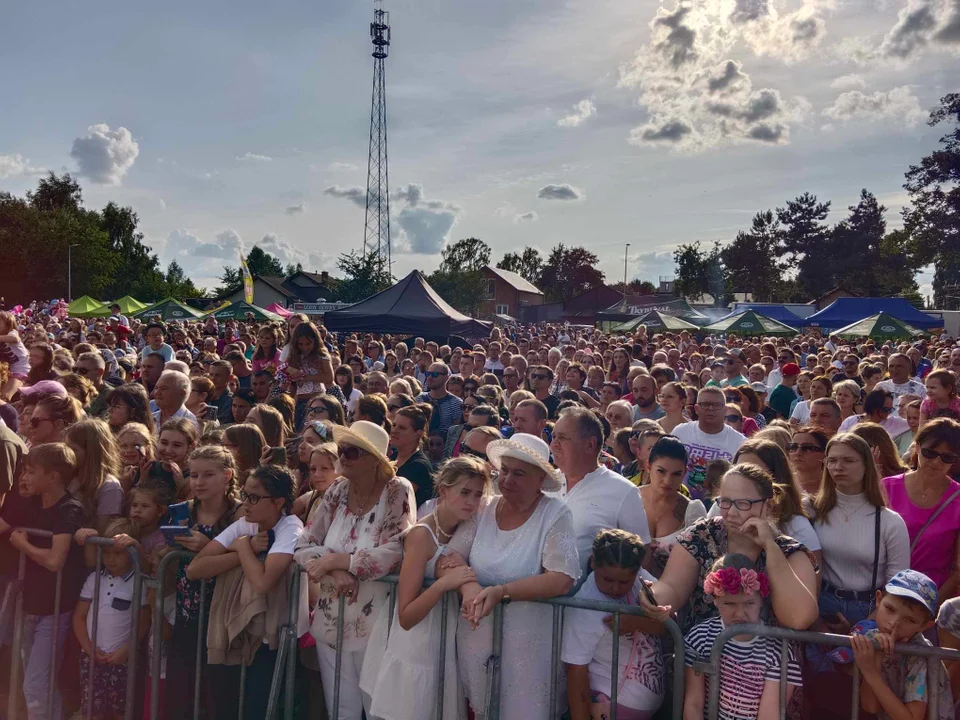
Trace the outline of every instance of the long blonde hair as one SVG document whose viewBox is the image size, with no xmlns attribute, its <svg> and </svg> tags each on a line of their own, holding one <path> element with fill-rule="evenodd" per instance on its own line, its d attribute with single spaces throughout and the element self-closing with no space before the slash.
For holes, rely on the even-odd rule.
<svg viewBox="0 0 960 720">
<path fill-rule="evenodd" d="M 64 441 L 81 449 L 83 453 L 83 462 L 78 465 L 76 477 L 79 498 L 84 506 L 88 519 L 96 518 L 98 492 L 107 476 L 111 475 L 116 478 L 120 473 L 120 461 L 116 443 L 107 423 L 96 418 L 78 421 L 65 430 Z"/>
<path fill-rule="evenodd" d="M 835 445 L 843 445 L 855 451 L 860 457 L 865 467 L 863 481 L 864 493 L 869 503 L 878 508 L 887 507 L 887 502 L 880 483 L 879 475 L 869 444 L 862 438 L 852 433 L 843 433 L 835 436 L 828 442 L 825 453 L 828 457 L 830 448 Z M 825 462 L 819 491 L 813 500 L 816 521 L 825 523 L 829 523 L 829 513 L 837 506 L 837 494 L 836 485 L 829 471 L 827 463 Z"/>
<path fill-rule="evenodd" d="M 215 531 L 220 532 L 230 524 L 239 504 L 239 489 L 238 470 L 233 455 L 221 445 L 206 445 L 197 448 L 191 452 L 188 458 L 188 463 L 197 460 L 209 461 L 219 465 L 221 469 L 229 473 L 229 478 L 224 493 L 226 507 L 215 525 Z M 191 518 L 195 521 L 196 513 L 201 501 L 195 498 L 191 503 Z"/>
</svg>

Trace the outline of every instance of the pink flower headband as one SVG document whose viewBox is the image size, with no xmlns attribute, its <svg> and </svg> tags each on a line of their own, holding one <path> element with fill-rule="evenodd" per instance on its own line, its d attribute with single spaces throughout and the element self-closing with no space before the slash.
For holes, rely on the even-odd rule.
<svg viewBox="0 0 960 720">
<path fill-rule="evenodd" d="M 770 587 L 768 578 L 766 574 L 752 569 L 737 569 L 730 566 L 708 574 L 703 585 L 704 593 L 712 596 L 735 595 L 742 591 L 746 596 L 758 593 L 765 598 L 770 595 Z"/>
</svg>

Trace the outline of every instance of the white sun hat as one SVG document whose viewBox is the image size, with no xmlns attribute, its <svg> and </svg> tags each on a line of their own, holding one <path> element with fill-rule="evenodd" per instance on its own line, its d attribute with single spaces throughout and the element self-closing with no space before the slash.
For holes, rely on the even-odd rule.
<svg viewBox="0 0 960 720">
<path fill-rule="evenodd" d="M 497 470 L 501 470 L 501 458 L 510 457 L 540 468 L 545 474 L 542 487 L 543 491 L 554 492 L 561 489 L 561 482 L 558 471 L 550 464 L 549 459 L 550 454 L 549 447 L 542 439 L 530 434 L 518 433 L 513 435 L 510 439 L 496 440 L 488 444 L 486 452 L 490 462 Z"/>
</svg>

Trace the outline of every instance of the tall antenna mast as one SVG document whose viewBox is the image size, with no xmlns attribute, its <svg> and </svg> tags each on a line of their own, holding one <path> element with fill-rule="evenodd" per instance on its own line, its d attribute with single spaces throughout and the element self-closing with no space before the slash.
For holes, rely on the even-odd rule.
<svg viewBox="0 0 960 720">
<path fill-rule="evenodd" d="M 382 0 L 375 0 L 374 20 L 370 25 L 370 36 L 373 46 L 374 67 L 370 127 L 364 241 L 363 254 L 376 254 L 381 270 L 392 271 L 390 228 L 387 135 L 387 122 L 385 80 L 385 61 L 389 51 L 391 30 L 389 23 L 389 13 L 382 9 Z"/>
</svg>

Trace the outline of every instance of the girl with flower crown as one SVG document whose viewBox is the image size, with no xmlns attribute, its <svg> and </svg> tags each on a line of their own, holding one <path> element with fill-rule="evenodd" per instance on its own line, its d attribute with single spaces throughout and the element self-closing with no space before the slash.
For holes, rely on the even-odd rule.
<svg viewBox="0 0 960 720">
<path fill-rule="evenodd" d="M 757 570 L 754 562 L 744 555 L 733 553 L 724 556 L 714 563 L 703 584 L 703 592 L 711 598 L 719 615 L 696 625 L 685 637 L 686 688 L 683 720 L 703 720 L 708 691 L 705 676 L 696 671 L 695 663 L 708 663 L 714 642 L 726 627 L 737 624 L 757 624 L 761 622 L 761 610 L 770 594 L 770 581 L 766 572 Z M 774 720 L 779 717 L 781 662 L 779 642 L 772 638 L 744 634 L 735 636 L 723 646 L 720 667 L 719 720 Z M 791 649 L 787 669 L 787 700 L 792 694 L 793 688 L 801 685 L 801 670 Z"/>
</svg>

